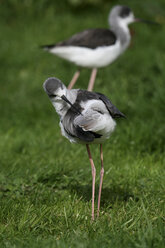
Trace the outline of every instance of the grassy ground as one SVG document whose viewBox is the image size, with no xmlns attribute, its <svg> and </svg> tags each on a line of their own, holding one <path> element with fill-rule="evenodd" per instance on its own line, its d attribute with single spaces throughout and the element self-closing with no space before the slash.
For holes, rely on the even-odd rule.
<svg viewBox="0 0 165 248">
<path fill-rule="evenodd" d="M 38 6 L 30 1 L 22 1 L 22 6 L 16 1 L 2 1 L 0 13 L 0 88 L 0 199 L 0 247 L 111 247 L 115 248 L 124 247 L 146 248 L 150 247 L 165 248 L 164 209 L 164 203 L 165 175 L 164 171 L 165 159 L 165 96 L 164 80 L 165 76 L 164 63 L 165 65 L 164 43 L 165 33 L 163 12 L 165 7 L 163 0 L 158 2 L 152 1 L 144 1 L 141 6 L 138 1 L 128 3 L 139 17 L 162 22 L 161 28 L 139 24 L 131 25 L 135 33 L 131 47 L 120 59 L 110 66 L 99 71 L 96 81 L 95 90 L 106 94 L 119 109 L 127 116 L 126 120 L 119 121 L 115 132 L 110 139 L 104 146 L 105 170 L 100 218 L 91 224 L 91 173 L 90 166 L 84 146 L 70 144 L 65 138 L 61 137 L 58 124 L 59 119 L 49 101 L 42 88 L 42 84 L 47 77 L 57 76 L 67 85 L 77 67 L 40 50 L 38 46 L 43 44 L 61 40 L 80 30 L 91 27 L 107 27 L 107 17 L 110 7 L 116 3 L 106 4 L 100 9 L 96 6 L 78 12 L 68 7 L 63 8 L 56 3 L 48 7 Z M 97 173 L 96 188 L 98 188 L 100 163 L 98 147 L 93 145 L 92 150 L 96 163 Z M 83 70 L 77 86 L 86 89 L 89 77 L 90 70 Z"/>
</svg>

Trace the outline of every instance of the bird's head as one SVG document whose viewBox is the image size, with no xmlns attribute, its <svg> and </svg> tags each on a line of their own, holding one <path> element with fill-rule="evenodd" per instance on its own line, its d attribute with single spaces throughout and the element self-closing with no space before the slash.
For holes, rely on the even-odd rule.
<svg viewBox="0 0 165 248">
<path fill-rule="evenodd" d="M 114 6 L 110 12 L 109 16 L 109 20 L 110 24 L 112 27 L 117 25 L 123 24 L 128 25 L 133 22 L 134 22 L 135 19 L 134 14 L 130 8 L 126 6 L 118 5 L 116 6 Z"/>
<path fill-rule="evenodd" d="M 49 97 L 52 101 L 55 100 L 59 100 L 64 96 L 66 95 L 67 90 L 64 84 L 58 79 L 54 77 L 50 77 L 52 78 L 49 78 L 44 82 L 43 87 L 45 91 Z"/>
<path fill-rule="evenodd" d="M 81 113 L 71 102 L 67 97 L 68 90 L 67 89 L 63 83 L 58 79 L 54 77 L 50 78 L 49 78 L 44 82 L 43 87 L 45 91 L 50 99 L 57 112 L 61 115 L 62 115 L 62 111 L 64 113 L 67 111 L 68 107 L 72 107 L 77 113 L 81 114 Z M 65 108 L 61 107 L 65 105 Z"/>
<path fill-rule="evenodd" d="M 135 17 L 133 11 L 127 6 L 119 5 L 115 5 L 110 12 L 109 17 L 109 22 L 111 26 L 112 27 L 116 27 L 116 25 L 123 26 L 127 26 L 132 23 L 137 22 L 144 22 L 150 24 L 157 24 L 156 22 L 148 21 L 138 18 Z"/>
</svg>

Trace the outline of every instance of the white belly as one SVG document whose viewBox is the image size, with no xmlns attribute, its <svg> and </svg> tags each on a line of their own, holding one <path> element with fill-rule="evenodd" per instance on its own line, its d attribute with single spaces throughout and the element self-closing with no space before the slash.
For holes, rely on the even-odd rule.
<svg viewBox="0 0 165 248">
<path fill-rule="evenodd" d="M 52 48 L 49 52 L 54 54 L 69 61 L 74 63 L 79 66 L 91 68 L 97 68 L 106 66 L 114 61 L 123 51 L 121 45 L 122 44 L 118 41 L 113 45 L 109 46 L 105 46 L 94 49 L 83 47 L 68 46 L 64 47 L 58 47 Z"/>
</svg>

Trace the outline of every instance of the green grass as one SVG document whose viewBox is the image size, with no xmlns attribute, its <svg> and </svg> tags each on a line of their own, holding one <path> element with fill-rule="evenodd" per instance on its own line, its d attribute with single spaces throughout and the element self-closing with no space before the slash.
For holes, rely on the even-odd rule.
<svg viewBox="0 0 165 248">
<path fill-rule="evenodd" d="M 45 1 L 41 1 L 41 6 L 29 1 L 9 1 L 3 1 L 0 12 L 0 51 L 0 145 L 0 247 L 103 247 L 119 248 L 124 247 L 149 248 L 147 247 L 161 248 L 165 247 L 164 208 L 165 176 L 164 168 L 165 164 L 165 89 L 164 84 L 165 72 L 164 68 L 165 60 L 164 46 L 165 32 L 163 12 L 165 7 L 164 0 L 157 2 L 149 0 L 139 4 L 139 1 L 127 2 L 139 16 L 145 19 L 158 20 L 163 24 L 160 28 L 143 24 L 135 24 L 131 27 L 136 32 L 131 46 L 119 60 L 104 69 L 100 69 L 96 81 L 95 90 L 106 94 L 119 109 L 127 116 L 126 120 L 119 121 L 116 130 L 110 139 L 104 145 L 105 174 L 101 204 L 101 214 L 98 220 L 91 222 L 91 170 L 86 151 L 84 146 L 71 144 L 60 134 L 59 119 L 42 88 L 42 84 L 47 77 L 54 76 L 58 77 L 67 85 L 77 67 L 42 51 L 37 46 L 67 38 L 74 33 L 89 27 L 107 27 L 107 17 L 110 7 L 117 2 L 107 3 L 98 7 L 85 8 L 81 11 L 53 3 L 46 7 Z M 98 193 L 100 163 L 99 158 L 99 147 L 92 145 L 92 152 L 97 170 L 96 187 Z M 90 70 L 83 70 L 76 86 L 86 89 L 89 78 Z"/>
</svg>

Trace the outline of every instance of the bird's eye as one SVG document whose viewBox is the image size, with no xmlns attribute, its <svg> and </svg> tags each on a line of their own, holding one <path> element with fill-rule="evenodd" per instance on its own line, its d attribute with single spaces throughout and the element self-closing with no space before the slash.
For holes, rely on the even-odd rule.
<svg viewBox="0 0 165 248">
<path fill-rule="evenodd" d="M 125 18 L 129 16 L 131 11 L 130 8 L 127 7 L 123 7 L 123 9 L 121 11 L 119 15 L 121 16 L 119 17 Z"/>
</svg>

